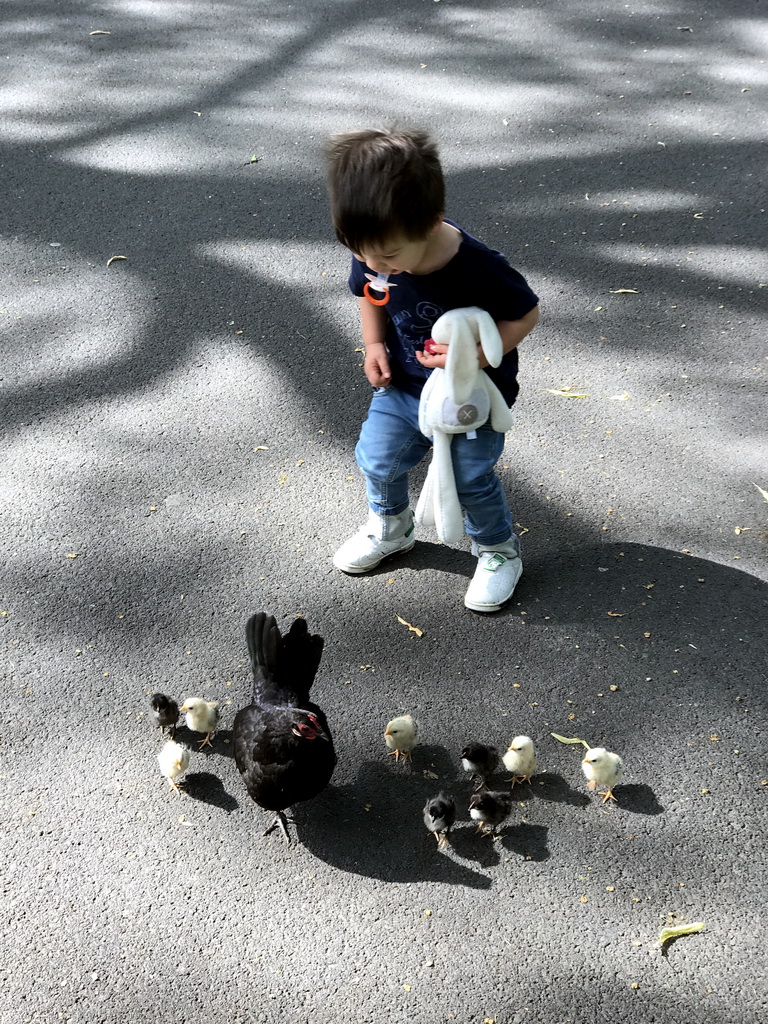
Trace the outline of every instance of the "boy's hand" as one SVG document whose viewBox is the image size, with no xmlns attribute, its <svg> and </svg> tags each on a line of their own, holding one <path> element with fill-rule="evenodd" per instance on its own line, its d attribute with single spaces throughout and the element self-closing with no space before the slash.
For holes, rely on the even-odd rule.
<svg viewBox="0 0 768 1024">
<path fill-rule="evenodd" d="M 427 368 L 445 368 L 446 356 L 448 349 L 448 345 L 440 345 L 432 342 L 433 355 L 416 349 L 416 358 L 421 365 Z M 478 343 L 477 350 L 479 368 L 482 369 L 490 365 L 489 364 L 481 347 Z"/>
<path fill-rule="evenodd" d="M 369 382 L 374 387 L 387 387 L 391 382 L 391 374 L 386 346 L 382 343 L 375 343 L 366 347 L 364 363 L 364 371 Z"/>
<path fill-rule="evenodd" d="M 448 346 L 432 342 L 432 353 L 415 349 L 415 355 L 418 362 L 424 367 L 430 369 L 440 368 L 444 369 L 448 350 Z"/>
</svg>

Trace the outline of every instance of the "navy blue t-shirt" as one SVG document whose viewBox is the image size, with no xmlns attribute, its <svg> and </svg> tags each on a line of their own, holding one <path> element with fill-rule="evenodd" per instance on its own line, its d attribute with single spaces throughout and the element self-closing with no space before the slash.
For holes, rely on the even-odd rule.
<svg viewBox="0 0 768 1024">
<path fill-rule="evenodd" d="M 390 300 L 384 308 L 388 318 L 386 339 L 393 385 L 418 397 L 431 371 L 417 362 L 414 351 L 423 350 L 424 342 L 430 338 L 434 322 L 446 311 L 475 305 L 487 311 L 495 321 L 521 319 L 538 304 L 538 299 L 521 274 L 511 267 L 504 256 L 473 237 L 451 221 L 446 221 L 461 230 L 462 238 L 458 252 L 443 268 L 429 274 L 415 275 L 404 272 L 390 277 Z M 504 356 L 499 368 L 486 367 L 486 371 L 498 387 L 508 404 L 512 405 L 519 390 L 517 382 L 518 357 L 516 349 Z M 373 273 L 365 263 L 353 258 L 349 286 L 354 295 L 362 297 L 367 274 Z"/>
</svg>

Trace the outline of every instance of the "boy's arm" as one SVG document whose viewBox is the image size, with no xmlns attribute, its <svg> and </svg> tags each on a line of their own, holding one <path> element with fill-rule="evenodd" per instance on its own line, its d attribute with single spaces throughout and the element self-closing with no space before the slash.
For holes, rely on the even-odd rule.
<svg viewBox="0 0 768 1024">
<path fill-rule="evenodd" d="M 538 304 L 519 320 L 511 321 L 497 321 L 497 328 L 501 337 L 504 355 L 514 350 L 525 337 L 531 332 L 538 322 L 539 318 L 539 309 Z M 489 365 L 482 352 L 480 347 L 478 351 L 480 359 L 480 367 L 483 368 Z"/>
<path fill-rule="evenodd" d="M 523 317 L 513 321 L 503 320 L 497 322 L 497 328 L 501 337 L 504 356 L 514 350 L 525 337 L 533 330 L 539 319 L 539 309 L 538 304 Z M 446 357 L 448 349 L 448 345 L 436 345 L 434 354 L 423 353 L 419 351 L 415 353 L 418 363 L 427 368 L 445 368 Z M 480 345 L 478 345 L 479 364 L 481 369 L 489 365 L 483 353 Z"/>
<path fill-rule="evenodd" d="M 365 350 L 364 370 L 369 383 L 375 387 L 386 386 L 391 383 L 391 374 L 385 340 L 386 335 L 387 315 L 382 306 L 374 306 L 365 297 L 359 298 L 362 328 L 362 333 Z"/>
</svg>

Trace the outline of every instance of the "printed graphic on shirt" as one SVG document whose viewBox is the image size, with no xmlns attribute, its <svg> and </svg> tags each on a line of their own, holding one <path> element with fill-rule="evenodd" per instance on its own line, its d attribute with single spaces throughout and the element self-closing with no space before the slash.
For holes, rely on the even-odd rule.
<svg viewBox="0 0 768 1024">
<path fill-rule="evenodd" d="M 431 371 L 421 365 L 415 355 L 416 351 L 423 351 L 425 342 L 431 335 L 433 324 L 445 311 L 434 302 L 422 301 L 417 303 L 415 312 L 410 309 L 402 309 L 392 314 L 391 320 L 399 336 L 401 360 L 410 375 L 426 378 Z"/>
</svg>

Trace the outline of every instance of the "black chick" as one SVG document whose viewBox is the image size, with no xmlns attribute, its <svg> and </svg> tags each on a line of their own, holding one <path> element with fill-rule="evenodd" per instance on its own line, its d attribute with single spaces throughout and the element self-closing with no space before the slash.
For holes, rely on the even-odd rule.
<svg viewBox="0 0 768 1024">
<path fill-rule="evenodd" d="M 441 791 L 438 795 L 427 800 L 423 813 L 424 822 L 428 830 L 434 834 L 440 849 L 447 844 L 450 832 L 456 818 L 456 806 L 453 797 Z"/>
<path fill-rule="evenodd" d="M 179 708 L 177 702 L 162 693 L 157 692 L 152 695 L 151 700 L 151 705 L 156 725 L 165 733 L 166 728 L 169 728 L 171 737 L 175 736 L 175 730 L 179 717 Z"/>
<path fill-rule="evenodd" d="M 487 785 L 487 780 L 497 769 L 499 762 L 499 753 L 497 748 L 476 742 L 472 742 L 466 745 L 461 753 L 462 765 L 465 771 L 470 774 L 470 778 L 476 783 L 475 788 L 479 790 Z"/>
<path fill-rule="evenodd" d="M 498 826 L 509 816 L 512 806 L 512 797 L 508 792 L 502 791 L 493 792 L 486 789 L 482 789 L 471 796 L 469 807 L 471 818 L 478 823 L 478 829 L 496 838 Z"/>
<path fill-rule="evenodd" d="M 319 666 L 324 642 L 322 636 L 310 635 L 305 620 L 296 618 L 284 639 L 273 616 L 260 612 L 250 618 L 246 626 L 246 636 L 254 674 L 253 703 L 237 712 L 233 732 L 235 762 L 251 799 L 263 809 L 275 812 L 275 819 L 264 835 L 279 826 L 290 846 L 290 840 L 284 810 L 296 803 L 312 799 L 328 784 L 337 760 L 331 735 L 324 712 L 309 699 L 309 692 Z"/>
</svg>

